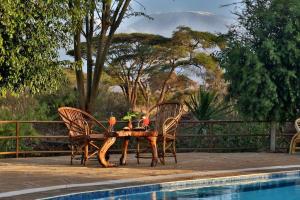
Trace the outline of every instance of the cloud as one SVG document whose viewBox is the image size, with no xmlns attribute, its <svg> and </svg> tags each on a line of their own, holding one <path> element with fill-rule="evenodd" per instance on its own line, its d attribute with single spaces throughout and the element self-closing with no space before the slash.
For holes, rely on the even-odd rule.
<svg viewBox="0 0 300 200">
<path fill-rule="evenodd" d="M 223 33 L 228 30 L 228 26 L 234 22 L 234 19 L 220 15 L 215 14 L 210 12 L 196 11 L 184 11 L 180 12 L 157 13 L 149 15 L 155 20 L 151 20 L 144 18 L 140 19 L 133 23 L 121 28 L 118 32 L 125 32 L 129 33 L 136 32 L 142 32 L 149 33 L 158 34 L 166 36 L 171 36 L 172 32 L 179 26 L 187 26 L 199 31 L 205 31 L 215 33 Z"/>
</svg>

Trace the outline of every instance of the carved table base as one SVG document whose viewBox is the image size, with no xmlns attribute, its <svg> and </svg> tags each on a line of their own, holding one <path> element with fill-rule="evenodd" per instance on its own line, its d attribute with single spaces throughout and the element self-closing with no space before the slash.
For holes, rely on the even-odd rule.
<svg viewBox="0 0 300 200">
<path fill-rule="evenodd" d="M 104 167 L 110 167 L 117 166 L 113 164 L 108 162 L 105 158 L 108 150 L 115 142 L 117 137 L 121 137 L 124 138 L 122 150 L 122 155 L 120 159 L 120 165 L 126 165 L 127 152 L 129 143 L 130 137 L 145 137 L 148 141 L 151 146 L 152 150 L 152 159 L 151 166 L 153 167 L 157 165 L 158 159 L 157 147 L 156 143 L 157 139 L 157 132 L 153 131 L 116 131 L 118 132 L 111 133 L 111 134 L 104 142 L 102 146 L 99 150 L 98 156 L 100 164 Z"/>
<path fill-rule="evenodd" d="M 98 159 L 100 163 L 103 167 L 113 167 L 117 165 L 111 163 L 107 160 L 106 159 L 106 154 L 109 148 L 115 143 L 116 139 L 116 137 L 108 137 L 104 142 L 102 146 L 99 150 L 98 157 Z"/>
</svg>

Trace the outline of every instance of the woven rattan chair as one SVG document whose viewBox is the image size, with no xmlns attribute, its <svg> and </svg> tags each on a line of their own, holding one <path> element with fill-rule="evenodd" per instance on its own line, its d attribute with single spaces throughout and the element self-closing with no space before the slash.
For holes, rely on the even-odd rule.
<svg viewBox="0 0 300 200">
<path fill-rule="evenodd" d="M 296 152 L 296 150 L 299 150 L 300 148 L 300 147 L 296 147 L 298 146 L 296 145 L 300 143 L 300 118 L 298 118 L 295 122 L 295 127 L 297 132 L 293 137 L 290 144 L 290 154 L 292 154 Z"/>
<path fill-rule="evenodd" d="M 176 150 L 176 134 L 177 126 L 183 112 L 183 108 L 181 104 L 177 103 L 162 103 L 152 108 L 148 114 L 152 122 L 154 122 L 152 128 L 158 132 L 158 138 L 157 142 L 158 150 L 158 155 L 162 164 L 165 164 L 165 157 L 174 157 L 176 163 L 177 163 Z M 138 165 L 140 162 L 140 158 L 153 158 L 148 156 L 144 155 L 144 153 L 149 152 L 147 150 L 142 152 L 140 146 L 141 148 L 141 138 L 137 138 L 137 154 L 136 154 Z"/>
<path fill-rule="evenodd" d="M 105 133 L 109 131 L 98 121 L 94 117 L 87 113 L 81 110 L 76 108 L 66 107 L 62 107 L 58 109 L 58 112 L 68 129 L 69 139 L 71 147 L 71 164 L 73 164 L 73 160 L 76 155 L 81 155 L 81 164 L 85 165 L 88 159 L 96 155 L 99 149 L 99 145 L 96 143 L 105 140 Z M 96 128 L 96 126 L 98 131 L 92 130 L 92 128 Z"/>
</svg>

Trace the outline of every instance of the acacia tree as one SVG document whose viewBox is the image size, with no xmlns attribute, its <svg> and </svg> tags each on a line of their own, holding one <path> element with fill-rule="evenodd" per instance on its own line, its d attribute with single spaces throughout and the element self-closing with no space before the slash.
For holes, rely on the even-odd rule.
<svg viewBox="0 0 300 200">
<path fill-rule="evenodd" d="M 156 56 L 157 54 L 156 46 L 164 43 L 170 39 L 157 35 L 138 33 L 133 33 L 131 34 L 118 34 L 114 36 L 110 51 L 109 50 L 110 63 L 106 71 L 112 77 L 116 79 L 118 84 L 121 88 L 125 97 L 129 103 L 132 110 L 135 110 L 137 102 L 139 91 L 143 80 L 149 75 L 149 71 L 158 60 Z"/>
<path fill-rule="evenodd" d="M 143 95 L 145 102 L 148 98 L 149 99 L 149 103 L 153 103 L 154 105 L 159 103 L 158 101 L 162 91 L 161 89 L 163 84 L 164 84 L 166 79 L 168 78 L 167 84 L 163 101 L 180 101 L 185 98 L 184 97 L 185 95 L 190 93 L 195 90 L 198 86 L 197 82 L 191 80 L 188 76 L 183 73 L 177 72 L 172 73 L 170 77 L 168 72 L 159 72 L 157 73 L 151 73 L 150 76 L 149 80 L 147 80 L 147 84 L 149 85 L 149 88 L 146 95 L 143 94 Z M 143 86 L 141 88 L 145 86 L 143 84 Z"/>
<path fill-rule="evenodd" d="M 68 41 L 65 33 L 69 31 L 67 24 L 63 22 L 68 20 L 68 16 L 65 11 L 68 5 L 58 1 L 27 1 L 15 0 L 17 1 L 2 0 L 0 6 L 0 92 L 3 97 L 7 93 L 18 94 L 26 91 L 32 94 L 44 92 L 53 92 L 59 87 L 64 77 L 62 70 L 61 64 L 58 60 L 57 48 L 64 45 Z"/>
<path fill-rule="evenodd" d="M 186 69 L 195 66 L 201 70 L 199 71 L 205 71 L 205 74 L 214 74 L 219 68 L 218 62 L 213 54 L 204 51 L 210 49 L 218 47 L 223 48 L 224 46 L 224 41 L 222 36 L 219 36 L 206 32 L 195 31 L 188 27 L 178 27 L 176 31 L 175 30 L 171 39 L 167 42 L 159 46 L 160 52 L 156 57 L 159 59 L 157 66 L 154 66 L 151 73 L 156 74 L 164 74 L 163 80 L 160 86 L 159 96 L 156 102 L 157 104 L 164 101 L 167 93 L 170 88 L 171 78 L 176 73 L 176 69 L 181 68 Z M 141 84 L 141 89 L 145 94 L 147 84 L 145 82 Z M 205 80 L 207 77 L 201 77 Z"/>
<path fill-rule="evenodd" d="M 238 26 L 232 28 L 228 35 L 228 46 L 221 55 L 221 65 L 225 70 L 225 77 L 230 83 L 229 90 L 230 96 L 236 99 L 238 107 L 245 115 L 254 119 L 265 120 L 286 120 L 293 119 L 299 114 L 300 96 L 300 42 L 299 38 L 300 26 L 300 1 L 296 0 L 244 0 L 244 8 L 241 13 L 238 13 Z"/>
<path fill-rule="evenodd" d="M 113 42 L 109 53 L 111 60 L 109 67 L 107 69 L 107 73 L 118 79 L 119 84 L 126 98 L 131 106 L 131 109 L 135 110 L 138 96 L 142 96 L 148 108 L 150 103 L 150 97 L 156 97 L 155 102 L 160 104 L 165 98 L 165 94 L 170 91 L 171 88 L 179 88 L 184 85 L 183 80 L 190 80 L 181 76 L 177 76 L 175 72 L 175 68 L 180 65 L 175 66 L 175 62 L 179 59 L 185 58 L 187 56 L 187 52 L 180 46 L 173 46 L 172 39 L 163 37 L 158 35 L 138 33 L 133 33 L 131 34 L 118 34 L 114 36 Z M 166 59 L 173 61 L 174 65 L 170 64 L 169 67 L 166 63 Z M 192 81 L 186 81 L 190 83 Z M 181 64 L 185 62 L 184 60 Z"/>
<path fill-rule="evenodd" d="M 115 34 L 112 40 L 108 53 L 108 57 L 106 60 L 107 67 L 103 69 L 118 82 L 117 83 L 121 88 L 133 111 L 136 106 L 138 97 L 142 97 L 148 106 L 150 98 L 155 102 L 155 104 L 163 102 L 166 98 L 166 94 L 172 89 L 176 88 L 182 88 L 183 80 L 189 80 L 187 82 L 192 83 L 190 80 L 185 77 L 177 75 L 176 69 L 180 68 L 187 68 L 191 65 L 206 69 L 206 73 L 210 72 L 213 74 L 219 68 L 218 64 L 213 55 L 203 51 L 211 48 L 222 47 L 223 41 L 217 36 L 210 33 L 194 31 L 187 27 L 179 27 L 174 33 L 172 38 L 167 38 L 157 35 L 137 33 L 127 34 Z M 92 47 L 97 48 L 97 37 L 92 40 Z M 82 46 L 81 49 L 84 56 L 87 56 L 87 49 Z M 176 83 L 182 83 L 180 87 Z M 86 45 L 85 42 L 80 44 Z M 156 84 L 151 83 L 156 82 Z"/>
<path fill-rule="evenodd" d="M 137 97 L 141 95 L 148 106 L 150 98 L 156 104 L 163 102 L 166 98 L 166 94 L 176 88 L 182 91 L 193 84 L 191 80 L 182 75 L 178 76 L 176 71 L 179 67 L 186 68 L 192 65 L 201 68 L 205 68 L 207 72 L 214 72 L 219 69 L 218 64 L 212 54 L 206 53 L 200 50 L 221 46 L 221 41 L 219 37 L 210 33 L 194 31 L 187 27 L 179 27 L 174 33 L 172 38 L 167 38 L 157 35 L 137 33 L 129 34 L 121 34 L 115 35 L 109 54 L 111 59 L 111 63 L 107 69 L 107 73 L 119 80 L 119 84 L 132 108 L 134 109 L 136 105 Z M 189 83 L 187 86 L 185 83 Z"/>
<path fill-rule="evenodd" d="M 73 1 L 70 1 L 70 11 L 73 17 L 73 24 L 75 24 L 74 39 L 74 49 L 73 53 L 75 60 L 75 67 L 77 83 L 77 87 L 79 94 L 79 98 L 80 108 L 88 111 L 92 111 L 96 98 L 98 95 L 101 76 L 104 68 L 104 65 L 107 59 L 107 54 L 112 41 L 113 36 L 122 21 L 124 17 L 128 17 L 132 15 L 143 15 L 143 13 L 134 12 L 130 6 L 131 0 L 77 0 Z M 86 85 L 85 82 L 82 67 L 82 59 L 81 34 L 85 37 L 86 41 L 85 44 L 87 64 L 87 70 Z M 95 42 L 96 46 L 92 46 L 93 42 Z M 95 61 L 93 60 L 93 56 L 95 56 Z"/>
</svg>

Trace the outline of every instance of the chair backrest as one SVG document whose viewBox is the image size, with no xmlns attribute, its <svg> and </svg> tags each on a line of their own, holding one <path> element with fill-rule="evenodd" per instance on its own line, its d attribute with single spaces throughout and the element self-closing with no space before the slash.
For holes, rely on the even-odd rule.
<svg viewBox="0 0 300 200">
<path fill-rule="evenodd" d="M 108 132 L 108 129 L 95 118 L 93 116 L 86 112 L 76 108 L 68 107 L 59 107 L 58 112 L 65 124 L 69 130 L 69 136 L 71 137 L 81 135 L 85 135 L 89 134 L 92 130 L 93 125 L 97 125 L 97 127 L 101 132 L 106 133 Z"/>
<path fill-rule="evenodd" d="M 175 120 L 172 120 L 174 123 L 172 127 L 176 126 L 177 128 L 177 124 L 181 116 L 183 111 L 183 107 L 181 104 L 177 103 L 161 103 L 152 108 L 149 112 L 151 120 L 155 120 L 154 129 L 159 132 L 157 133 L 160 135 L 164 134 L 163 128 L 164 130 L 164 124 L 168 119 L 172 118 Z"/>
<path fill-rule="evenodd" d="M 69 130 L 69 136 L 72 137 L 76 136 L 83 135 L 87 134 L 87 130 L 88 124 L 85 117 L 84 111 L 83 111 L 79 109 L 68 107 L 62 107 L 58 109 L 58 112 L 60 116 Z"/>
<path fill-rule="evenodd" d="M 295 127 L 297 131 L 297 133 L 300 133 L 300 118 L 298 118 L 295 122 Z"/>
</svg>

